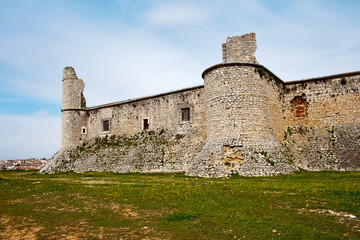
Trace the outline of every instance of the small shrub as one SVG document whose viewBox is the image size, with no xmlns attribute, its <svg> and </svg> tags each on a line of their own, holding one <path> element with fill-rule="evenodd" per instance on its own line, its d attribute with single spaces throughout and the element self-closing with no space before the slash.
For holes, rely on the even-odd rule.
<svg viewBox="0 0 360 240">
<path fill-rule="evenodd" d="M 289 128 L 288 126 L 287 131 L 290 137 L 292 135 L 292 131 L 290 127 Z"/>
<path fill-rule="evenodd" d="M 347 80 L 345 78 L 341 78 L 341 82 L 340 80 L 341 85 L 346 85 L 347 84 Z"/>
<path fill-rule="evenodd" d="M 306 133 L 303 127 L 301 125 L 298 130 L 301 135 L 305 135 Z"/>
<path fill-rule="evenodd" d="M 265 75 L 265 71 L 264 68 L 260 68 L 259 67 L 258 72 L 261 78 L 262 77 Z"/>
<path fill-rule="evenodd" d="M 266 158 L 266 161 L 272 166 L 276 165 L 274 164 L 276 163 L 269 158 Z"/>
</svg>

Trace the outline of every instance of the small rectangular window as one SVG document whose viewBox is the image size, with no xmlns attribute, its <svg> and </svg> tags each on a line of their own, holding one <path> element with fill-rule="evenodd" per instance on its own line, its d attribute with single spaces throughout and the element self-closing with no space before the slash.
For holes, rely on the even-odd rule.
<svg viewBox="0 0 360 240">
<path fill-rule="evenodd" d="M 87 134 L 87 128 L 86 127 L 82 127 L 81 130 L 82 135 L 83 134 Z"/>
<path fill-rule="evenodd" d="M 149 119 L 143 119 L 143 130 L 148 130 L 149 128 Z"/>
<path fill-rule="evenodd" d="M 102 120 L 102 131 L 105 132 L 109 132 L 110 130 L 110 120 L 108 119 L 104 120 Z"/>
<path fill-rule="evenodd" d="M 190 108 L 182 108 L 181 111 L 181 121 L 190 121 Z"/>
</svg>

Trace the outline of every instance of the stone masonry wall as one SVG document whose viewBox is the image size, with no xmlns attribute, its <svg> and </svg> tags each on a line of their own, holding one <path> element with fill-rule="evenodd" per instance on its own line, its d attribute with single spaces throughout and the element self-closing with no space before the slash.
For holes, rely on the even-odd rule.
<svg viewBox="0 0 360 240">
<path fill-rule="evenodd" d="M 73 68 L 71 67 L 66 67 L 64 68 L 63 77 L 63 86 L 62 109 L 78 109 L 85 108 L 85 100 L 83 96 L 83 92 L 85 85 L 83 81 L 77 77 L 75 72 Z"/>
<path fill-rule="evenodd" d="M 275 104 L 270 104 L 266 94 L 264 86 L 266 82 L 260 77 L 257 66 L 225 64 L 214 69 L 204 75 L 206 97 L 206 117 L 207 123 L 206 130 L 208 142 L 213 142 L 226 141 L 230 139 L 238 139 L 243 141 L 271 140 L 268 111 L 269 105 L 280 108 L 279 103 Z"/>
<path fill-rule="evenodd" d="M 201 150 L 205 137 L 205 119 L 203 95 L 203 86 L 183 90 L 135 100 L 97 106 L 81 110 L 62 110 L 62 131 L 65 144 L 53 157 L 49 163 L 43 168 L 41 172 L 66 171 L 112 171 L 117 172 L 186 171 L 191 164 L 193 158 Z M 190 121 L 182 121 L 182 108 L 188 108 L 190 112 Z M 104 132 L 102 123 L 105 119 L 110 121 L 110 127 L 109 131 Z M 145 132 L 143 128 L 143 119 L 148 119 L 149 127 Z"/>
<path fill-rule="evenodd" d="M 80 110 L 63 110 L 62 113 L 62 148 L 72 148 L 77 146 L 81 144 L 83 139 L 81 137 L 81 127 L 85 125 L 87 121 L 88 117 L 88 113 L 86 111 Z"/>
<path fill-rule="evenodd" d="M 63 73 L 63 81 L 62 79 L 63 86 L 62 109 L 62 148 L 70 148 L 79 145 L 81 142 L 81 137 L 80 135 L 81 127 L 86 121 L 87 116 L 86 111 L 81 111 L 81 109 L 85 109 L 86 107 L 85 99 L 83 95 L 83 91 L 85 86 L 84 82 L 80 79 L 78 79 L 77 75 L 72 67 L 65 67 Z"/>
<path fill-rule="evenodd" d="M 204 137 L 201 132 L 197 132 L 199 129 L 193 129 L 182 136 L 171 131 L 162 130 L 158 131 L 145 131 L 130 135 L 123 135 L 119 136 L 115 135 L 95 138 L 89 140 L 77 147 L 69 149 L 60 149 L 46 166 L 41 169 L 41 173 L 64 172 L 72 171 L 76 172 L 97 171 L 117 172 L 121 173 L 130 172 L 183 172 L 187 170 L 192 163 L 193 156 L 202 148 L 202 141 Z"/>
<path fill-rule="evenodd" d="M 223 63 L 235 63 L 233 62 L 242 63 L 249 63 L 258 64 L 254 55 L 257 47 L 256 44 L 256 37 L 255 33 L 250 33 L 240 36 L 228 37 L 225 43 L 222 45 L 223 49 Z"/>
<path fill-rule="evenodd" d="M 284 116 L 288 127 L 284 133 L 284 141 L 291 151 L 297 165 L 302 168 L 310 170 L 351 170 L 360 169 L 360 78 L 360 72 L 333 76 L 310 80 L 286 83 L 284 102 Z"/>
<path fill-rule="evenodd" d="M 149 125 L 148 131 L 170 130 L 178 134 L 184 134 L 195 129 L 203 132 L 205 117 L 203 99 L 203 87 L 201 86 L 184 91 L 176 92 L 156 97 L 150 97 L 145 99 L 117 104 L 110 106 L 101 106 L 89 108 L 88 112 L 89 116 L 87 122 L 87 134 L 83 136 L 83 140 L 88 140 L 99 136 L 133 134 L 143 131 L 143 119 L 148 119 Z M 181 121 L 181 108 L 190 108 L 190 121 Z M 110 119 L 110 132 L 102 132 L 102 119 Z"/>
</svg>

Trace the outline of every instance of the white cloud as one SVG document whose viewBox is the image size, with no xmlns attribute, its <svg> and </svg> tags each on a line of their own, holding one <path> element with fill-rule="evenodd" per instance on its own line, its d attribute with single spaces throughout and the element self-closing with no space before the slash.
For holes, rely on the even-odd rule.
<svg viewBox="0 0 360 240">
<path fill-rule="evenodd" d="M 83 8 L 72 8 L 62 2 L 37 3 L 33 7 L 25 1 L 2 12 L 2 19 L 10 18 L 8 22 L 1 23 L 0 30 L 9 25 L 9 29 L 0 39 L 0 59 L 23 73 L 19 76 L 1 76 L 0 82 L 14 85 L 18 95 L 32 95 L 46 102 L 61 103 L 61 81 L 63 67 L 70 65 L 74 67 L 79 78 L 85 81 L 85 95 L 89 106 L 149 95 L 202 84 L 201 73 L 208 67 L 221 62 L 221 44 L 227 37 L 252 32 L 257 34 L 258 49 L 256 54 L 258 61 L 284 80 L 291 80 L 359 70 L 360 50 L 358 43 L 360 36 L 360 30 L 357 26 L 358 15 L 349 17 L 344 4 L 342 9 L 333 9 L 322 1 L 282 1 L 286 6 L 275 0 L 276 7 L 266 1 L 255 0 L 249 1 L 230 0 L 226 1 L 176 1 L 149 1 L 154 3 L 142 8 L 133 19 L 125 21 L 116 17 L 97 19 L 81 11 Z M 28 157 L 31 149 L 41 154 L 44 149 L 42 141 L 26 142 L 43 130 L 38 123 L 48 127 L 42 138 L 57 142 L 45 149 L 51 153 L 56 151 L 60 144 L 60 119 L 54 120 L 43 112 L 39 112 L 32 116 L 0 116 L 0 122 L 4 126 L 0 130 L 5 132 L 7 140 L 0 143 L 2 152 L 21 154 L 20 150 L 12 146 L 22 145 L 27 147 L 22 152 Z M 136 8 L 139 2 L 128 1 L 119 12 L 127 12 L 126 5 Z M 26 122 L 33 130 L 27 129 Z M 22 130 L 17 132 L 16 125 Z"/>
<path fill-rule="evenodd" d="M 47 15 L 51 20 L 41 24 L 48 33 L 40 36 L 38 32 L 27 32 L 25 36 L 20 33 L 16 38 L 9 36 L 0 39 L 0 44 L 7 46 L 0 54 L 1 58 L 25 73 L 28 78 L 9 79 L 17 90 L 23 94 L 36 96 L 47 101 L 61 102 L 61 80 L 63 67 L 70 65 L 77 71 L 78 77 L 83 79 L 86 85 L 85 94 L 89 106 L 136 97 L 202 84 L 200 76 L 202 70 L 189 49 L 181 49 L 180 45 L 176 45 L 147 31 L 145 27 L 130 28 L 120 24 L 107 26 L 92 22 L 86 22 L 68 14 L 66 19 L 54 19 Z M 33 21 L 38 23 L 43 22 L 44 16 L 34 17 Z"/>
<path fill-rule="evenodd" d="M 201 23 L 207 19 L 207 15 L 205 14 L 204 7 L 197 6 L 194 2 L 190 4 L 181 2 L 182 3 L 162 3 L 157 5 L 146 14 L 145 19 L 146 22 L 152 25 L 174 26 L 175 25 L 197 25 Z"/>
<path fill-rule="evenodd" d="M 61 136 L 60 131 L 60 117 L 40 116 L 7 115 L 0 115 L 0 130 L 1 134 L 0 143 L 0 160 L 4 160 L 21 159 L 34 157 L 39 158 L 45 157 L 48 158 L 52 156 L 60 147 Z"/>
</svg>

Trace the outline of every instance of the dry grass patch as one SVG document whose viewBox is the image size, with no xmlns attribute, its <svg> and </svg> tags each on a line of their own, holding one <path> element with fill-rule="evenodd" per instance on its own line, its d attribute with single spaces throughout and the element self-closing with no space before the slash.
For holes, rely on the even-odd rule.
<svg viewBox="0 0 360 240">
<path fill-rule="evenodd" d="M 0 217 L 0 224 L 1 228 L 0 235 L 0 239 L 16 240 L 20 240 L 24 239 L 29 240 L 34 240 L 38 239 L 37 234 L 45 227 L 35 225 L 30 219 L 23 219 L 12 217 L 5 215 L 4 215 Z"/>
</svg>

